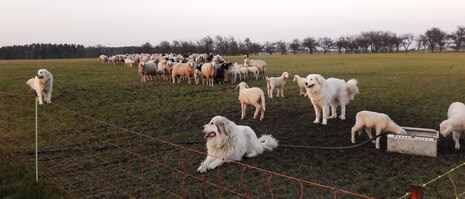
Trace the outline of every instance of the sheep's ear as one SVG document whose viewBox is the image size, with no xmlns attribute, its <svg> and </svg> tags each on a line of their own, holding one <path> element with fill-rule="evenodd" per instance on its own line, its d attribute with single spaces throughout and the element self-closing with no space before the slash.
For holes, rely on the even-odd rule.
<svg viewBox="0 0 465 199">
<path fill-rule="evenodd" d="M 249 89 L 248 88 L 250 87 L 246 84 L 245 83 L 245 88 Z"/>
<path fill-rule="evenodd" d="M 234 90 L 237 90 L 239 88 L 240 84 L 238 84 L 235 88 Z"/>
</svg>

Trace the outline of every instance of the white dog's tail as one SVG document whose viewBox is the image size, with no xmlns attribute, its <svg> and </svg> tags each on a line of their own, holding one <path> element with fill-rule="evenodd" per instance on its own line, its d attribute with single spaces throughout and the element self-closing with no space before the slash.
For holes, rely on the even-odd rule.
<svg viewBox="0 0 465 199">
<path fill-rule="evenodd" d="M 278 141 L 270 135 L 262 135 L 258 140 L 265 150 L 271 151 L 275 148 L 278 147 Z"/>
<path fill-rule="evenodd" d="M 359 90 L 357 86 L 357 82 L 358 83 L 356 79 L 350 79 L 347 83 L 346 87 L 348 95 L 351 101 L 352 100 L 353 100 L 355 95 L 358 94 L 359 94 Z"/>
</svg>

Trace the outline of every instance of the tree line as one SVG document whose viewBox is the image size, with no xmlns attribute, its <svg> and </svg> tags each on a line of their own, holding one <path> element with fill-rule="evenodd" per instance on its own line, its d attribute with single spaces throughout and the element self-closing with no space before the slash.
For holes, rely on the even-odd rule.
<svg viewBox="0 0 465 199">
<path fill-rule="evenodd" d="M 283 54 L 294 53 L 308 53 L 312 54 L 316 52 L 327 53 L 390 53 L 404 51 L 442 51 L 447 47 L 459 51 L 465 49 L 465 26 L 458 26 L 454 32 L 448 33 L 436 27 L 426 30 L 425 34 L 416 35 L 409 33 L 399 35 L 389 31 L 374 31 L 362 32 L 356 35 L 344 36 L 334 39 L 327 37 L 316 38 L 312 37 L 306 37 L 302 40 L 296 39 L 290 42 L 282 41 L 260 43 L 252 42 L 248 37 L 242 41 L 237 39 L 232 36 L 207 36 L 195 41 L 175 40 L 171 42 L 167 41 L 163 41 L 155 45 L 146 42 L 140 46 L 108 47 L 100 45 L 88 47 L 82 45 L 72 44 L 37 44 L 6 46 L 0 47 L 0 59 L 49 59 L 72 58 L 95 58 L 102 54 L 108 55 L 121 54 L 146 53 L 175 53 L 179 54 L 192 53 L 218 53 L 224 55 L 256 54 L 262 52 L 270 54 L 276 53 Z"/>
</svg>

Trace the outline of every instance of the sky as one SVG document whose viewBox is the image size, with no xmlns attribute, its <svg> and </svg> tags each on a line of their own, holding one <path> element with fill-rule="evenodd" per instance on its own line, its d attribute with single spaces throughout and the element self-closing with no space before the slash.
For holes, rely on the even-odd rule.
<svg viewBox="0 0 465 199">
<path fill-rule="evenodd" d="M 459 25 L 465 25 L 465 0 L 226 0 L 70 0 L 0 0 L 0 46 L 36 43 L 59 43 L 82 44 L 86 46 L 102 45 L 107 46 L 137 46 L 147 42 L 157 44 L 162 41 L 185 40 L 197 40 L 209 35 L 232 36 L 241 40 L 247 37 L 256 42 L 301 39 L 310 36 L 316 38 L 326 36 L 335 39 L 342 35 L 347 36 L 358 34 L 363 31 L 377 30 L 390 31 L 398 34 L 409 33 L 420 34 L 432 27 L 438 27 L 447 32 L 454 32 Z"/>
</svg>

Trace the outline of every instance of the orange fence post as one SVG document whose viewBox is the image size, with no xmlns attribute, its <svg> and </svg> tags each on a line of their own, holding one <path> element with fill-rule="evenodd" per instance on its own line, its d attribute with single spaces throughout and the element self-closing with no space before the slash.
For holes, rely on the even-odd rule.
<svg viewBox="0 0 465 199">
<path fill-rule="evenodd" d="M 423 191 L 421 186 L 413 185 L 411 185 L 410 188 L 411 193 L 410 196 L 411 196 L 410 199 L 423 199 Z"/>
</svg>

